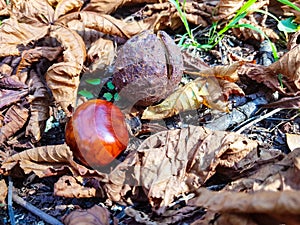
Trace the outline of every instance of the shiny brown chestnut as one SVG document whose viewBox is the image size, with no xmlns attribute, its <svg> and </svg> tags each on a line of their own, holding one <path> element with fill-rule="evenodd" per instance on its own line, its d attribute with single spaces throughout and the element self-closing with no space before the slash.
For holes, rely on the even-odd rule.
<svg viewBox="0 0 300 225">
<path fill-rule="evenodd" d="M 112 103 L 104 100 L 97 99 L 93 100 L 90 100 L 80 105 L 75 111 L 73 115 L 67 123 L 66 125 L 65 138 L 67 144 L 73 152 L 76 158 L 85 165 L 97 169 L 105 166 L 112 162 L 122 151 L 126 149 L 129 139 L 128 131 L 125 122 L 125 117 L 119 108 Z"/>
</svg>

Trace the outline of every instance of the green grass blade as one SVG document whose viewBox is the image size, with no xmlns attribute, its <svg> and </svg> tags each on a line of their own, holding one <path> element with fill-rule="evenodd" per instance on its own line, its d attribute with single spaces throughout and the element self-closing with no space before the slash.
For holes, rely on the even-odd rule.
<svg viewBox="0 0 300 225">
<path fill-rule="evenodd" d="M 263 35 L 268 41 L 272 49 L 272 52 L 275 60 L 277 61 L 279 57 L 278 56 L 277 51 L 275 45 L 271 42 L 269 38 L 263 31 L 256 27 L 250 24 L 238 24 L 234 26 L 234 28 L 238 28 L 242 27 L 246 28 L 251 29 Z"/>
<path fill-rule="evenodd" d="M 294 9 L 298 11 L 300 11 L 300 8 L 296 6 L 296 5 L 291 2 L 287 0 L 277 0 L 277 1 L 289 6 Z"/>
</svg>

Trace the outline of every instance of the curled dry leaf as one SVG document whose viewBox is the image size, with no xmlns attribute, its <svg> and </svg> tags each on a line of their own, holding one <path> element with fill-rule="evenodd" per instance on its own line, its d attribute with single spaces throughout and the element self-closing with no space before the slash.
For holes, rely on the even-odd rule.
<svg viewBox="0 0 300 225">
<path fill-rule="evenodd" d="M 42 23 L 45 25 L 51 22 L 53 22 L 52 17 L 53 19 L 54 10 L 49 4 L 47 0 L 34 0 L 28 1 L 12 0 L 11 3 L 11 16 L 15 16 L 18 20 L 28 24 Z"/>
<path fill-rule="evenodd" d="M 66 15 L 61 17 L 57 20 L 56 24 L 66 25 L 73 20 L 77 20 L 83 23 L 85 27 L 96 30 L 102 32 L 106 34 L 115 35 L 121 37 L 129 38 L 139 33 L 144 30 L 153 28 L 154 24 L 153 25 L 154 20 L 146 21 L 148 20 L 140 21 L 126 22 L 122 20 L 117 19 L 109 15 L 101 14 L 94 12 L 81 11 L 81 12 L 70 13 Z"/>
<path fill-rule="evenodd" d="M 113 41 L 101 38 L 98 39 L 98 40 L 93 43 L 88 51 L 87 56 L 89 61 L 92 62 L 91 67 L 91 71 L 95 71 L 97 69 L 103 69 L 110 65 L 112 62 L 115 56 L 116 51 L 115 48 Z"/>
<path fill-rule="evenodd" d="M 184 111 L 197 109 L 202 104 L 203 104 L 211 108 L 226 112 L 229 112 L 227 105 L 228 96 L 233 93 L 233 94 L 244 95 L 243 91 L 238 86 L 231 82 L 237 81 L 238 77 L 237 72 L 239 68 L 243 63 L 241 61 L 228 66 L 218 66 L 211 68 L 204 69 L 199 72 L 195 72 L 187 71 L 188 74 L 200 76 L 200 77 L 190 82 L 176 91 L 168 97 L 161 103 L 157 105 L 147 107 L 142 116 L 142 119 L 161 119 L 172 116 Z"/>
<path fill-rule="evenodd" d="M 217 131 L 211 131 L 202 127 L 198 127 L 190 126 L 190 127 L 178 130 L 172 130 L 160 132 L 151 136 L 141 144 L 136 153 L 129 155 L 124 162 L 119 164 L 116 168 L 109 176 L 109 181 L 105 186 L 106 192 L 109 198 L 114 201 L 121 201 L 128 192 L 130 186 L 139 186 L 143 189 L 156 213 L 161 214 L 165 211 L 167 206 L 173 201 L 174 197 L 186 192 L 192 191 L 205 183 L 216 171 L 216 166 L 228 167 L 232 167 L 250 152 L 256 150 L 257 143 L 243 136 L 232 133 Z"/>
<path fill-rule="evenodd" d="M 86 55 L 85 45 L 82 39 L 76 32 L 66 28 L 62 27 L 54 26 L 50 34 L 53 37 L 57 38 L 64 48 L 64 62 L 60 62 L 52 65 L 48 70 L 46 74 L 46 79 L 48 87 L 50 88 L 55 99 L 61 106 L 65 112 L 68 112 L 68 106 L 70 105 L 74 107 L 75 105 L 77 90 L 79 83 L 79 76 L 82 70 Z"/>
<path fill-rule="evenodd" d="M 22 46 L 39 39 L 47 34 L 49 28 L 45 24 L 39 23 L 35 23 L 31 24 L 18 22 L 18 20 L 14 17 L 10 17 L 10 19 L 3 21 L 0 30 L 1 35 L 0 40 L 0 57 L 15 55 L 20 55 L 20 49 Z"/>
<path fill-rule="evenodd" d="M 42 177 L 57 175 L 59 173 L 71 171 L 74 176 L 85 176 L 89 177 L 92 176 L 104 182 L 107 182 L 107 174 L 101 173 L 97 171 L 91 170 L 77 163 L 73 159 L 73 153 L 65 143 L 61 145 L 51 145 L 33 148 L 21 152 L 8 157 L 3 161 L 0 172 L 3 174 L 8 174 L 12 168 L 13 168 L 19 163 L 21 169 L 27 174 L 33 171 L 37 176 Z"/>
<path fill-rule="evenodd" d="M 251 64 L 246 64 L 238 71 L 241 75 L 243 74 L 260 83 L 264 83 L 268 87 L 275 91 L 279 91 L 282 95 L 292 96 L 298 93 L 300 89 L 300 70 L 298 64 L 300 59 L 299 57 L 300 45 L 298 45 L 286 53 L 277 61 L 268 66 L 257 65 Z M 283 84 L 284 88 L 280 84 L 279 80 L 281 80 Z M 279 74 L 283 78 L 278 79 Z M 294 104 L 295 105 L 300 104 L 298 103 Z M 276 104 L 275 102 L 271 104 Z M 293 105 L 293 104 L 289 104 L 289 105 Z"/>
<path fill-rule="evenodd" d="M 297 191 L 280 191 L 276 192 L 272 191 L 263 191 L 251 193 L 233 192 L 224 191 L 216 192 L 210 191 L 201 187 L 197 192 L 199 196 L 189 201 L 188 205 L 203 207 L 215 212 L 227 214 L 236 214 L 249 215 L 257 221 L 264 219 L 265 223 L 264 224 L 286 223 L 287 224 L 298 224 L 300 217 L 300 211 L 299 207 L 300 201 L 298 197 L 300 193 Z"/>
<path fill-rule="evenodd" d="M 10 106 L 10 105 L 18 102 L 25 96 L 29 94 L 29 91 L 26 87 L 26 89 L 18 91 L 12 90 L 0 90 L 0 95 L 1 99 L 0 104 L 0 108 L 3 108 L 5 106 Z"/>
<path fill-rule="evenodd" d="M 292 49 L 282 56 L 279 60 L 272 64 L 268 67 L 273 73 L 275 77 L 279 74 L 282 74 L 284 79 L 286 79 L 288 83 L 293 83 L 299 91 L 300 89 L 300 69 L 298 65 L 299 64 L 300 56 L 299 52 L 300 50 L 300 45 L 298 45 Z"/>
<path fill-rule="evenodd" d="M 28 118 L 29 114 L 28 109 L 20 105 L 12 105 L 8 110 L 5 115 L 4 120 L 6 122 L 0 129 L 0 146 L 3 145 L 6 140 L 22 128 L 26 122 Z"/>
<path fill-rule="evenodd" d="M 51 97 L 50 93 L 49 93 L 46 85 L 45 84 L 36 72 L 32 69 L 30 72 L 30 76 L 29 78 L 32 85 L 31 90 L 35 92 L 33 93 L 32 97 L 32 100 L 30 106 L 30 115 L 31 115 L 27 126 L 25 135 L 31 137 L 32 144 L 33 143 L 35 143 L 40 140 L 41 137 L 45 128 L 46 122 L 46 121 L 49 117 L 49 108 Z"/>
<path fill-rule="evenodd" d="M 0 206 L 1 208 L 4 204 L 5 206 L 6 200 L 6 198 L 8 190 L 6 183 L 4 179 L 0 179 Z"/>
<path fill-rule="evenodd" d="M 72 212 L 63 218 L 63 223 L 66 225 L 109 225 L 110 223 L 110 215 L 109 211 L 106 208 L 96 205 L 91 208 L 86 210 L 79 209 Z"/>
<path fill-rule="evenodd" d="M 92 0 L 88 2 L 88 3 L 83 9 L 83 11 L 92 11 L 105 14 L 111 14 L 111 13 L 116 11 L 116 9 L 121 7 L 125 5 L 134 4 L 132 5 L 136 4 L 155 3 L 159 1 L 155 0 L 145 0 L 147 1 L 139 0 L 114 0 L 110 1 L 102 0 L 103 1 L 96 0 Z"/>
<path fill-rule="evenodd" d="M 54 16 L 53 15 L 53 20 L 56 21 L 59 17 L 64 15 L 68 13 L 68 12 L 72 12 L 79 11 L 82 6 L 83 6 L 84 2 L 83 0 L 61 0 L 63 1 L 59 1 L 55 9 Z"/>
<path fill-rule="evenodd" d="M 97 194 L 97 189 L 96 189 L 92 187 L 85 187 L 78 181 L 74 177 L 65 175 L 65 176 L 60 177 L 60 179 L 55 183 L 54 188 L 54 195 L 67 197 L 68 198 L 84 198 L 99 197 L 103 197 L 103 195 Z"/>
<path fill-rule="evenodd" d="M 215 21 L 221 20 L 223 19 L 231 16 L 244 4 L 244 0 L 220 0 L 218 5 L 217 7 L 218 11 L 216 15 L 216 16 L 213 17 L 214 22 Z"/>
</svg>

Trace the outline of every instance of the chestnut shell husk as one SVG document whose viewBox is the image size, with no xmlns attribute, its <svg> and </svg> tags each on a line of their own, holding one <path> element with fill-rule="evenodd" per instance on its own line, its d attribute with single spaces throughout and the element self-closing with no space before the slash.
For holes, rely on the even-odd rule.
<svg viewBox="0 0 300 225">
<path fill-rule="evenodd" d="M 152 31 L 147 30 L 135 36 L 134 36 L 125 43 L 119 50 L 115 61 L 112 81 L 121 97 L 122 101 L 126 101 L 127 104 L 144 106 L 148 106 L 158 102 L 171 94 L 181 81 L 183 69 L 183 61 L 180 48 L 175 43 L 164 31 L 159 31 L 164 34 L 164 43 Z M 167 44 L 168 51 L 166 51 L 166 47 L 163 43 Z"/>
</svg>

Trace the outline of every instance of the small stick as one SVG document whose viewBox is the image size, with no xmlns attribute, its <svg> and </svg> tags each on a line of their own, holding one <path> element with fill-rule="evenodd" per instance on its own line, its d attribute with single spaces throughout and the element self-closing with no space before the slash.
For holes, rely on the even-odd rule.
<svg viewBox="0 0 300 225">
<path fill-rule="evenodd" d="M 250 122 L 236 131 L 235 133 L 241 134 L 239 133 L 241 133 L 245 130 L 249 128 L 256 123 L 257 123 L 275 114 L 283 109 L 284 108 L 278 108 L 276 109 L 275 109 L 271 111 L 263 116 L 261 116 L 258 118 Z"/>
<path fill-rule="evenodd" d="M 62 225 L 64 224 L 55 218 L 47 214 L 41 210 L 37 208 L 20 197 L 14 192 L 12 195 L 12 197 L 13 201 L 26 209 L 35 215 L 39 217 L 46 222 L 52 225 Z"/>
<path fill-rule="evenodd" d="M 8 190 L 8 213 L 10 221 L 10 223 L 11 225 L 15 225 L 15 217 L 13 208 L 12 204 L 13 188 L 13 182 L 10 176 L 8 178 L 9 183 Z"/>
</svg>

